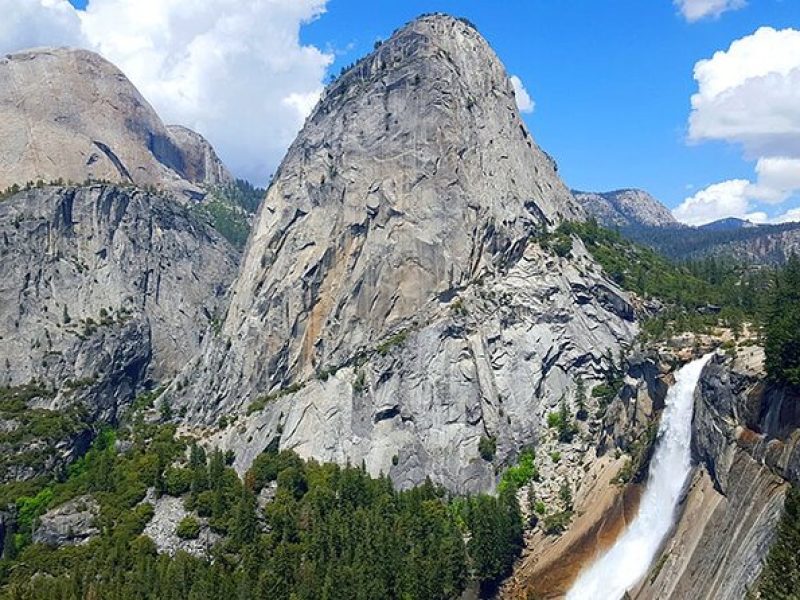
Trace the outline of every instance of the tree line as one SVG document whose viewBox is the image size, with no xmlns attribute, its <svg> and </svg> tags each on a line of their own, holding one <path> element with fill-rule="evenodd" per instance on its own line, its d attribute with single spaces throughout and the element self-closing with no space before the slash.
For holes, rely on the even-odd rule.
<svg viewBox="0 0 800 600">
<path fill-rule="evenodd" d="M 137 424 L 135 432 L 105 432 L 63 480 L 51 482 L 34 494 L 16 499 L 17 526 L 7 538 L 0 566 L 0 598 L 7 600 L 151 599 L 170 600 L 285 598 L 298 599 L 457 598 L 471 581 L 492 589 L 509 571 L 522 546 L 523 525 L 514 486 L 506 486 L 498 496 L 455 497 L 429 482 L 405 491 L 396 491 L 387 476 L 370 477 L 363 468 L 304 461 L 290 451 L 277 452 L 275 443 L 257 458 L 243 479 L 229 465 L 230 457 L 217 450 L 209 452 L 175 437 L 173 427 Z M 142 533 L 154 510 L 145 499 L 146 490 L 181 497 L 194 523 L 178 523 L 185 537 L 197 537 L 205 528 L 219 535 L 219 542 L 208 547 L 203 556 L 159 554 L 153 542 Z M 85 545 L 52 548 L 32 543 L 30 533 L 45 510 L 88 493 L 101 505 L 96 524 L 102 533 Z M 275 496 L 268 502 L 258 501 L 265 487 Z M 133 446 L 123 452 L 117 451 L 122 441 Z"/>
</svg>

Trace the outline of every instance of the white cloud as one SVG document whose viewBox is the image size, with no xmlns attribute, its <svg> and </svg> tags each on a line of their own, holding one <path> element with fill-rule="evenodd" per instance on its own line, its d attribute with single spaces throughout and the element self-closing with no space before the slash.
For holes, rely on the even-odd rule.
<svg viewBox="0 0 800 600">
<path fill-rule="evenodd" d="M 800 159 L 779 157 L 760 159 L 756 166 L 757 179 L 755 183 L 745 179 L 730 180 L 711 185 L 684 200 L 672 213 L 677 219 L 687 224 L 696 225 L 705 223 L 729 216 L 748 219 L 757 222 L 768 220 L 766 212 L 759 210 L 758 202 L 763 202 L 768 204 L 779 205 L 800 191 Z M 790 215 L 797 215 L 797 210 L 793 209 L 781 215 L 769 220 L 777 222 L 796 219 Z"/>
<path fill-rule="evenodd" d="M 789 210 L 771 220 L 771 222 L 775 223 L 796 222 L 800 221 L 800 207 L 789 209 Z"/>
<path fill-rule="evenodd" d="M 759 159 L 756 165 L 757 182 L 749 188 L 749 195 L 754 199 L 773 204 L 779 204 L 791 196 L 800 189 L 800 158 L 776 157 L 765 157 Z"/>
<path fill-rule="evenodd" d="M 727 51 L 716 52 L 712 58 L 699 61 L 694 67 L 694 76 L 698 84 L 698 91 L 691 98 L 692 111 L 689 120 L 689 139 L 693 141 L 718 140 L 741 144 L 750 157 L 765 156 L 800 155 L 800 31 L 792 29 L 777 30 L 763 26 L 753 34 L 733 42 Z"/>
<path fill-rule="evenodd" d="M 0 27 L 0 51 L 11 51 L 34 45 L 76 44 L 98 51 L 124 71 L 167 123 L 179 123 L 205 134 L 236 174 L 263 184 L 273 171 L 322 91 L 325 72 L 333 57 L 312 46 L 300 44 L 299 28 L 325 11 L 326 0 L 218 0 L 210 3 L 197 0 L 90 0 L 86 11 L 76 11 L 64 0 L 0 0 L 0 8 L 7 20 Z M 5 35 L 9 17 L 17 34 Z"/>
<path fill-rule="evenodd" d="M 685 199 L 677 208 L 673 210 L 673 214 L 679 221 L 692 225 L 699 225 L 711 222 L 722 218 L 731 217 L 746 219 L 756 222 L 766 221 L 767 217 L 765 213 L 751 211 L 748 194 L 748 190 L 751 185 L 749 181 L 744 179 L 737 179 L 714 184 Z"/>
<path fill-rule="evenodd" d="M 40 46 L 66 46 L 83 45 L 85 41 L 80 31 L 80 19 L 71 4 L 66 0 L 0 0 L 0 52 L 5 53 L 16 50 Z"/>
<path fill-rule="evenodd" d="M 509 77 L 515 93 L 516 103 L 521 113 L 532 113 L 535 108 L 535 103 L 525 88 L 520 78 L 516 74 Z"/>
<path fill-rule="evenodd" d="M 694 22 L 706 18 L 714 18 L 718 17 L 723 13 L 732 10 L 736 10 L 746 6 L 746 0 L 674 0 L 674 3 L 678 8 L 680 12 L 687 21 Z"/>
<path fill-rule="evenodd" d="M 741 145 L 747 158 L 756 160 L 754 182 L 739 178 L 714 184 L 688 198 L 673 212 L 678 219 L 691 224 L 697 224 L 729 216 L 765 221 L 767 205 L 777 206 L 800 193 L 800 31 L 792 29 L 777 30 L 764 26 L 752 34 L 733 42 L 727 50 L 717 52 L 709 59 L 698 61 L 693 71 L 699 90 L 691 97 L 692 111 L 689 118 L 689 141 L 717 140 Z M 792 220 L 797 211 L 793 209 L 771 220 Z"/>
</svg>

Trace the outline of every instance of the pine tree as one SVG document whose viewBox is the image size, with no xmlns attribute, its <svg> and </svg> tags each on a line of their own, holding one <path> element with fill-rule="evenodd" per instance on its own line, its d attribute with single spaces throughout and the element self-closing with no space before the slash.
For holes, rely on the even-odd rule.
<svg viewBox="0 0 800 600">
<path fill-rule="evenodd" d="M 233 510 L 229 531 L 232 541 L 238 545 L 247 544 L 253 541 L 256 535 L 257 531 L 256 511 L 257 505 L 255 497 L 251 489 L 244 485 L 239 499 Z"/>
<path fill-rule="evenodd" d="M 559 496 L 563 503 L 565 511 L 572 511 L 573 507 L 573 500 L 571 487 L 567 479 L 565 479 L 559 491 Z"/>
<path fill-rule="evenodd" d="M 766 368 L 768 377 L 774 381 L 800 387 L 800 260 L 796 255 L 792 255 L 784 268 L 776 273 L 770 294 L 764 329 L 765 339 Z"/>
<path fill-rule="evenodd" d="M 577 412 L 576 413 L 576 418 L 582 421 L 586 420 L 588 417 L 588 412 L 586 408 L 586 391 L 584 382 L 582 377 L 577 377 L 575 397 Z"/>
<path fill-rule="evenodd" d="M 564 443 L 569 443 L 573 440 L 574 436 L 577 432 L 577 428 L 572 419 L 564 396 L 561 397 L 560 403 L 558 425 L 558 440 Z"/>
<path fill-rule="evenodd" d="M 535 510 L 536 502 L 536 498 L 535 489 L 532 481 L 528 486 L 526 498 L 527 502 L 529 526 L 534 527 L 538 521 L 538 517 Z"/>
<path fill-rule="evenodd" d="M 795 600 L 800 597 L 800 490 L 794 487 L 789 490 L 785 501 L 784 512 L 779 524 L 777 537 L 767 556 L 766 563 L 761 575 L 759 584 L 760 598 L 775 600 Z"/>
</svg>

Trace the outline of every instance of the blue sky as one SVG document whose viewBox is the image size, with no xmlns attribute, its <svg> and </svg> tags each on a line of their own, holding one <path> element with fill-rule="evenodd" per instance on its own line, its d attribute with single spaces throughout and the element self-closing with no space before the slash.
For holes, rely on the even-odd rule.
<svg viewBox="0 0 800 600">
<path fill-rule="evenodd" d="M 535 112 L 524 116 L 540 145 L 557 159 L 562 176 L 573 189 L 609 190 L 621 187 L 642 187 L 673 208 L 690 193 L 686 186 L 700 188 L 720 180 L 752 176 L 752 164 L 743 160 L 741 148 L 718 141 L 688 145 L 686 139 L 690 96 L 698 89 L 692 75 L 694 64 L 765 24 L 777 28 L 800 27 L 800 1 L 754 0 L 749 7 L 690 24 L 678 16 L 672 3 L 653 0 L 587 0 L 510 2 L 410 0 L 376 3 L 347 0 L 330 0 L 327 13 L 302 31 L 305 40 L 321 47 L 329 45 L 341 52 L 333 70 L 370 50 L 375 39 L 388 37 L 394 28 L 422 12 L 442 11 L 468 17 L 491 43 L 510 72 L 519 76 L 536 103 Z"/>
<path fill-rule="evenodd" d="M 469 18 L 493 46 L 511 74 L 519 76 L 537 105 L 533 113 L 524 115 L 539 144 L 558 160 L 562 177 L 573 189 L 608 190 L 623 187 L 641 187 L 672 207 L 707 185 L 734 179 L 756 180 L 754 169 L 757 153 L 745 158 L 742 145 L 728 138 L 687 144 L 690 97 L 699 89 L 692 72 L 696 62 L 728 48 L 733 41 L 753 34 L 760 26 L 800 29 L 800 3 L 796 0 L 750 0 L 745 7 L 691 23 L 681 16 L 671 0 L 529 0 L 490 2 L 483 0 L 404 0 L 400 1 L 328 0 L 322 14 L 300 29 L 301 42 L 334 54 L 334 61 L 327 71 L 333 73 L 372 49 L 375 40 L 388 37 L 394 29 L 423 12 L 443 11 Z M 758 206 L 771 216 L 798 205 L 794 197 L 780 205 Z M 743 0 L 685 0 L 691 2 L 739 3 Z M 80 9 L 86 0 L 69 0 Z"/>
</svg>

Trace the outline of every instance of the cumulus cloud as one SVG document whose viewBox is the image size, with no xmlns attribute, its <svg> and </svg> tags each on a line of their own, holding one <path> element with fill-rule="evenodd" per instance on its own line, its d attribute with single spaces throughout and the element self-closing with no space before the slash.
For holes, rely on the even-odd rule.
<svg viewBox="0 0 800 600">
<path fill-rule="evenodd" d="M 781 157 L 760 158 L 756 166 L 757 178 L 755 182 L 744 179 L 735 179 L 713 184 L 685 199 L 672 213 L 677 219 L 687 224 L 698 225 L 729 216 L 746 219 L 756 222 L 768 221 L 781 222 L 800 219 L 800 209 L 791 209 L 769 220 L 765 211 L 759 209 L 759 203 L 779 205 L 800 191 L 800 159 Z"/>
<path fill-rule="evenodd" d="M 532 113 L 535 108 L 535 103 L 527 91 L 519 77 L 513 74 L 510 78 L 515 94 L 516 102 L 521 113 Z"/>
<path fill-rule="evenodd" d="M 706 18 L 717 18 L 723 13 L 732 10 L 736 10 L 746 6 L 746 0 L 675 0 L 674 3 L 683 17 L 689 22 L 694 22 Z"/>
<path fill-rule="evenodd" d="M 748 190 L 751 185 L 749 181 L 744 179 L 736 179 L 713 184 L 684 200 L 673 212 L 674 216 L 680 221 L 691 225 L 700 225 L 728 217 L 735 217 L 760 222 L 767 220 L 767 215 L 762 212 L 751 212 Z"/>
<path fill-rule="evenodd" d="M 86 42 L 81 32 L 80 19 L 72 5 L 66 0 L 0 0 L 0 13 L 3 17 L 0 21 L 0 51 L 4 53 L 16 50 L 40 46 L 84 46 Z"/>
<path fill-rule="evenodd" d="M 753 34 L 733 42 L 728 50 L 715 53 L 712 58 L 699 61 L 693 71 L 699 89 L 691 98 L 692 109 L 689 120 L 689 139 L 693 141 L 718 140 L 741 144 L 748 156 L 755 157 L 769 155 L 800 155 L 800 31 L 793 29 L 776 30 L 769 27 L 762 27 Z"/>
<path fill-rule="evenodd" d="M 691 99 L 692 110 L 689 119 L 689 141 L 696 142 L 710 140 L 723 141 L 741 146 L 747 159 L 756 160 L 754 182 L 738 179 L 714 184 L 685 200 L 673 213 L 682 221 L 693 224 L 727 216 L 746 218 L 750 215 L 760 216 L 769 205 L 777 206 L 800 193 L 800 31 L 793 29 L 776 30 L 769 27 L 762 27 L 752 34 L 733 42 L 727 50 L 716 52 L 711 58 L 699 61 L 693 70 L 698 89 Z M 793 208 L 772 219 L 791 220 L 798 215 Z"/>
<path fill-rule="evenodd" d="M 195 0 L 90 0 L 85 11 L 76 11 L 64 0 L 0 0 L 4 16 L 10 16 L 18 37 L 0 35 L 0 51 L 11 51 L 34 45 L 78 45 L 97 51 L 122 69 L 154 107 L 165 122 L 182 124 L 205 134 L 236 174 L 263 184 L 274 169 L 322 91 L 325 72 L 334 57 L 312 46 L 300 44 L 300 27 L 323 13 L 327 0 L 218 0 L 212 3 Z"/>
<path fill-rule="evenodd" d="M 749 194 L 754 199 L 769 203 L 779 204 L 793 195 L 796 191 L 800 190 L 800 158 L 778 157 L 765 157 L 758 160 L 756 166 L 757 182 L 749 188 Z"/>
</svg>

